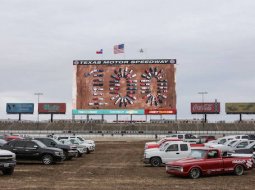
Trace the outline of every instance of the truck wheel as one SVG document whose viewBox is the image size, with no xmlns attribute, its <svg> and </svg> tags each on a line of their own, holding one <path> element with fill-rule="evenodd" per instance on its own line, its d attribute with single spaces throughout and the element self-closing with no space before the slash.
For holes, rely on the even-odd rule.
<svg viewBox="0 0 255 190">
<path fill-rule="evenodd" d="M 47 154 L 43 156 L 42 159 L 43 164 L 48 165 L 52 164 L 53 162 L 53 157 L 51 155 Z"/>
<path fill-rule="evenodd" d="M 87 154 L 90 154 L 90 151 L 87 147 Z"/>
<path fill-rule="evenodd" d="M 244 170 L 244 169 L 242 165 L 237 165 L 234 170 L 235 175 L 241 176 L 242 174 L 243 176 Z"/>
<path fill-rule="evenodd" d="M 82 157 L 84 155 L 82 153 L 78 152 L 78 157 Z"/>
<path fill-rule="evenodd" d="M 192 179 L 196 179 L 200 177 L 201 173 L 201 172 L 199 168 L 192 168 L 189 173 L 189 175 Z"/>
<path fill-rule="evenodd" d="M 155 158 L 151 158 L 150 162 L 151 166 L 155 167 L 159 167 L 161 164 L 161 159 L 158 157 L 153 157 Z"/>
<path fill-rule="evenodd" d="M 64 160 L 73 160 L 71 159 L 73 158 L 68 156 L 68 152 L 66 151 L 64 151 Z"/>
<path fill-rule="evenodd" d="M 3 175 L 12 175 L 14 171 L 14 168 L 7 168 L 9 169 L 5 169 L 1 172 L 3 172 Z"/>
</svg>

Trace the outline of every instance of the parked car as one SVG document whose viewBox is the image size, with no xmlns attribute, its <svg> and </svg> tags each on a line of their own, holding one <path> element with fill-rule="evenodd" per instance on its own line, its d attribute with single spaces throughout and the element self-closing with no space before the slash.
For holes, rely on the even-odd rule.
<svg viewBox="0 0 255 190">
<path fill-rule="evenodd" d="M 95 151 L 95 142 L 92 140 L 86 140 L 84 139 L 80 136 L 52 136 L 58 140 L 68 140 L 75 139 L 79 142 L 78 143 L 83 145 L 87 147 L 87 153 L 91 153 L 91 152 Z"/>
<path fill-rule="evenodd" d="M 232 140 L 236 140 L 235 136 L 226 136 L 224 137 L 216 139 L 218 140 L 213 140 L 206 143 L 205 142 L 205 146 L 210 147 L 211 145 L 220 144 L 224 144 L 228 141 Z"/>
<path fill-rule="evenodd" d="M 14 169 L 16 165 L 16 155 L 13 153 L 7 150 L 1 150 L 0 148 L 0 170 L 2 171 L 3 175 L 12 175 L 14 171 Z"/>
<path fill-rule="evenodd" d="M 163 138 L 158 141 L 149 142 L 145 143 L 145 149 L 155 148 L 159 148 L 163 143 L 170 141 L 180 141 L 182 140 L 174 137 L 166 137 L 164 138 Z"/>
<path fill-rule="evenodd" d="M 87 153 L 87 149 L 88 149 L 86 145 L 81 144 L 78 140 L 74 139 L 63 139 L 59 141 L 62 142 L 60 143 L 67 145 L 73 145 L 77 146 L 77 150 L 78 152 L 77 156 L 80 157 L 84 156 L 82 155 Z"/>
<path fill-rule="evenodd" d="M 4 140 L 8 141 L 15 140 L 20 140 L 24 139 L 24 138 L 18 135 L 11 135 L 8 134 L 4 135 Z"/>
<path fill-rule="evenodd" d="M 254 151 L 255 153 L 255 142 L 251 143 L 244 148 L 240 148 L 235 150 L 234 152 L 236 153 L 249 154 L 253 154 Z"/>
<path fill-rule="evenodd" d="M 190 154 L 191 150 L 190 143 L 179 141 L 173 141 L 171 142 L 167 142 L 164 144 L 159 148 L 155 148 L 147 149 L 144 151 L 144 155 L 143 162 L 146 164 L 151 164 L 151 166 L 156 167 L 160 166 L 170 161 L 172 161 L 187 157 Z"/>
<path fill-rule="evenodd" d="M 167 163 L 166 166 L 166 172 L 173 175 L 180 176 L 188 176 L 194 179 L 198 178 L 202 175 L 211 175 L 227 173 L 233 173 L 239 176 L 243 174 L 245 170 L 251 170 L 254 164 L 251 157 L 222 157 L 221 152 L 217 149 L 203 148 L 201 149 L 193 149 L 190 154 L 189 158 Z"/>
<path fill-rule="evenodd" d="M 59 135 L 60 136 L 55 135 L 52 137 L 58 140 L 65 139 L 77 139 L 82 142 L 84 143 L 84 142 L 92 145 L 95 146 L 95 141 L 91 140 L 84 139 L 84 137 L 77 135 L 70 136 L 69 134 L 69 136 Z"/>
<path fill-rule="evenodd" d="M 255 140 L 255 135 L 253 134 L 249 134 L 247 135 L 249 140 Z"/>
<path fill-rule="evenodd" d="M 236 142 L 231 145 L 232 149 L 235 150 L 241 149 L 246 147 L 250 144 L 254 142 L 255 142 L 254 140 L 251 140 L 243 139 L 241 140 Z"/>
<path fill-rule="evenodd" d="M 41 142 L 37 140 L 13 140 L 3 145 L 2 149 L 8 150 L 16 154 L 16 157 L 17 161 L 23 161 L 27 160 L 32 161 L 38 160 L 36 161 L 42 161 L 43 164 L 47 165 L 52 164 L 56 162 L 62 162 L 64 158 L 64 154 L 62 149 L 56 148 L 48 147 Z"/>
<path fill-rule="evenodd" d="M 58 148 L 63 150 L 64 154 L 64 160 L 70 160 L 74 157 L 76 157 L 78 153 L 77 148 L 75 145 L 66 145 L 61 143 L 55 139 L 44 137 L 37 137 L 33 139 L 38 140 L 40 141 L 48 147 L 53 147 Z"/>
<path fill-rule="evenodd" d="M 6 145 L 7 141 L 3 139 L 0 139 L 0 147 L 2 147 L 5 143 Z"/>
<path fill-rule="evenodd" d="M 199 142 L 200 143 L 206 143 L 210 141 L 216 140 L 215 136 L 207 135 L 201 135 L 196 138 L 200 139 Z"/>
<path fill-rule="evenodd" d="M 170 134 L 172 135 L 167 135 L 167 137 L 177 138 L 185 142 L 194 143 L 200 143 L 200 139 L 199 139 L 195 136 L 191 134 Z"/>
</svg>

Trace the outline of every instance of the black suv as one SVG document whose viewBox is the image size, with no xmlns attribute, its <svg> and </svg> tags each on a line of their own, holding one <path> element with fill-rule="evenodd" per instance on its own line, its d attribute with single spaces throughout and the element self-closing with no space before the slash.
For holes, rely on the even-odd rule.
<svg viewBox="0 0 255 190">
<path fill-rule="evenodd" d="M 58 141 L 54 139 L 45 137 L 37 137 L 33 139 L 40 141 L 48 147 L 53 147 L 58 148 L 63 150 L 64 154 L 65 160 L 70 160 L 74 157 L 77 157 L 78 152 L 77 150 L 77 146 L 67 145 L 62 144 Z"/>
<path fill-rule="evenodd" d="M 60 162 L 64 160 L 64 155 L 63 150 L 56 148 L 54 148 L 48 147 L 41 142 L 37 140 L 13 140 L 3 145 L 2 149 L 8 150 L 16 154 L 16 157 L 17 161 L 28 160 L 38 160 L 42 161 L 43 164 L 48 165 L 56 162 Z"/>
</svg>

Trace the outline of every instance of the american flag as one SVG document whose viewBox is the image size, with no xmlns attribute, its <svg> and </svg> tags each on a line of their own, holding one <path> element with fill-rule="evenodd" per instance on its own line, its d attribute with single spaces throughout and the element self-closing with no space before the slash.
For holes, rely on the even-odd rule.
<svg viewBox="0 0 255 190">
<path fill-rule="evenodd" d="M 114 54 L 123 53 L 124 53 L 124 44 L 118 44 L 120 45 L 115 45 L 114 48 Z"/>
<path fill-rule="evenodd" d="M 103 54 L 103 49 L 98 50 L 100 51 L 96 51 L 96 54 Z"/>
</svg>

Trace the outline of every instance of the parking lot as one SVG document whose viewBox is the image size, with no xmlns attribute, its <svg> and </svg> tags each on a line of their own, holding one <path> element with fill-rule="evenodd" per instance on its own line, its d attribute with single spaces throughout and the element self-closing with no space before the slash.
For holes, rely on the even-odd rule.
<svg viewBox="0 0 255 190">
<path fill-rule="evenodd" d="M 63 162 L 65 163 L 48 166 L 43 165 L 39 163 L 30 164 L 26 163 L 18 164 L 15 169 L 13 176 L 6 176 L 0 175 L 0 189 L 85 189 L 96 190 L 100 189 L 104 190 L 111 189 L 154 189 L 192 189 L 196 190 L 201 189 L 232 189 L 253 189 L 255 184 L 255 170 L 247 172 L 243 176 L 225 175 L 208 177 L 204 177 L 194 180 L 187 178 L 174 177 L 166 174 L 164 167 L 156 168 L 146 166 L 140 161 L 143 155 L 144 141 L 134 141 L 130 142 L 122 141 L 98 141 L 97 144 L 96 151 L 81 158 L 76 158 L 70 161 Z"/>
</svg>

